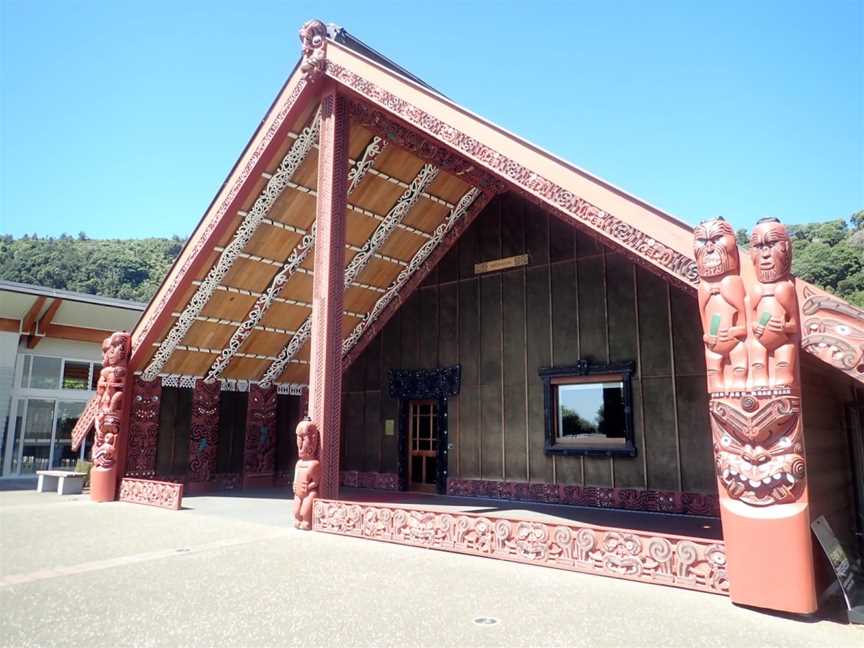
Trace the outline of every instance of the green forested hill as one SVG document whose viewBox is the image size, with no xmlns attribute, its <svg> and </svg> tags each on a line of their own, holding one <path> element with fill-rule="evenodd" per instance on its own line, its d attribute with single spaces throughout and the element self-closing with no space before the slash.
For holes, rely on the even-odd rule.
<svg viewBox="0 0 864 648">
<path fill-rule="evenodd" d="M 29 283 L 82 292 L 142 301 L 149 301 L 184 242 L 178 237 L 123 240 L 91 240 L 82 233 L 76 239 L 65 234 L 59 238 L 38 238 L 34 235 L 15 240 L 10 236 L 0 237 L 0 279 Z M 789 227 L 794 249 L 793 268 L 796 275 L 843 297 L 864 308 L 864 210 L 846 220 L 842 219 Z M 745 247 L 748 242 L 748 232 L 739 229 L 738 240 Z"/>
<path fill-rule="evenodd" d="M 124 240 L 101 240 L 89 239 L 82 233 L 76 239 L 64 234 L 59 238 L 39 238 L 27 236 L 17 240 L 8 235 L 0 238 L 0 279 L 21 282 L 92 294 L 146 302 L 157 289 L 173 260 L 182 248 L 183 240 L 178 238 L 155 238 Z"/>
</svg>

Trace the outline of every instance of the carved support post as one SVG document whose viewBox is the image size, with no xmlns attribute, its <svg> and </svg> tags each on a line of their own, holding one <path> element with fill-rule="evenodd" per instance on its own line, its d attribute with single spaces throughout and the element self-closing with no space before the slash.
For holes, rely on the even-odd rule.
<svg viewBox="0 0 864 648">
<path fill-rule="evenodd" d="M 273 487 L 275 476 L 275 456 L 277 437 L 276 423 L 278 396 L 275 384 L 265 389 L 256 384 L 252 384 L 249 389 L 244 450 L 243 475 L 243 487 Z"/>
<path fill-rule="evenodd" d="M 321 497 L 338 498 L 339 476 L 342 364 L 342 324 L 345 260 L 344 261 L 348 167 L 347 146 L 349 127 L 346 100 L 337 94 L 335 86 L 330 86 L 322 96 L 316 208 L 317 238 L 314 267 L 309 392 L 309 414 L 321 435 Z"/>
<path fill-rule="evenodd" d="M 97 502 L 114 501 L 119 476 L 123 467 L 117 465 L 125 445 L 122 438 L 128 430 L 130 409 L 126 397 L 126 392 L 131 389 L 131 376 L 128 372 L 128 363 L 131 351 L 131 336 L 125 332 L 116 332 L 103 341 L 103 365 L 97 385 L 97 407 L 94 420 L 95 428 L 95 436 L 92 451 L 92 467 L 90 475 L 90 491 L 91 499 Z"/>
<path fill-rule="evenodd" d="M 208 384 L 199 378 L 195 383 L 193 391 L 191 423 L 188 456 L 189 465 L 188 474 L 189 480 L 188 491 L 192 493 L 206 490 L 215 470 L 218 445 L 219 401 L 221 390 L 221 384 L 218 380 Z"/>
<path fill-rule="evenodd" d="M 724 537 L 726 545 L 731 599 L 736 603 L 803 614 L 813 613 L 817 608 L 810 532 L 798 359 L 801 337 L 795 283 L 791 275 L 791 244 L 782 223 L 766 218 L 753 229 L 750 253 L 752 263 L 740 263 L 734 232 L 727 222 L 717 219 L 700 224 L 694 232 L 696 259 L 700 277 L 698 299 L 704 334 L 711 427 Z"/>
<path fill-rule="evenodd" d="M 159 379 L 147 381 L 137 375 L 133 382 L 127 460 L 125 474 L 135 476 L 152 473 L 156 471 L 156 452 L 158 440 L 162 384 Z"/>
</svg>

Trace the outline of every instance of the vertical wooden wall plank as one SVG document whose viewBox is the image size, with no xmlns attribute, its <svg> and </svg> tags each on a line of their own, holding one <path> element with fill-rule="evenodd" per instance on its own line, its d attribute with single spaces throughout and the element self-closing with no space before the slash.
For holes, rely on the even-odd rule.
<svg viewBox="0 0 864 648">
<path fill-rule="evenodd" d="M 398 401 L 389 396 L 389 370 L 400 368 L 402 363 L 401 354 L 401 310 L 396 312 L 380 334 L 382 338 L 382 367 L 381 412 L 382 420 L 392 419 L 394 423 L 394 434 L 390 436 L 382 435 L 381 440 L 381 471 L 396 473 L 398 466 L 398 446 L 397 442 L 398 422 Z"/>
<path fill-rule="evenodd" d="M 526 319 L 528 335 L 526 342 L 527 357 L 528 407 L 528 425 L 530 476 L 532 481 L 553 483 L 552 458 L 544 452 L 545 435 L 544 398 L 542 384 L 537 370 L 551 365 L 550 347 L 549 278 L 548 264 L 526 270 Z"/>
<path fill-rule="evenodd" d="M 525 397 L 527 387 L 526 380 L 525 349 L 525 312 L 524 271 L 520 269 L 504 273 L 502 277 L 503 325 L 502 331 L 503 341 L 503 382 L 504 388 L 503 407 L 504 447 L 505 463 L 504 468 L 505 480 L 527 480 L 526 424 Z"/>
</svg>

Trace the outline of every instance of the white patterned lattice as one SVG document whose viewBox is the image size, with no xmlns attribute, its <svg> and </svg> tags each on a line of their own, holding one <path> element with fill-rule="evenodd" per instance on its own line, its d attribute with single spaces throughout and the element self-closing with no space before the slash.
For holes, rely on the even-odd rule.
<svg viewBox="0 0 864 648">
<path fill-rule="evenodd" d="M 218 379 L 249 336 L 259 323 L 288 281 L 298 269 L 314 247 L 316 234 L 317 223 L 313 223 L 310 229 L 297 244 L 270 283 L 267 289 L 259 295 L 246 318 L 234 332 L 228 343 L 211 366 L 204 381 L 210 384 Z M 348 176 L 350 184 L 349 193 L 358 186 L 385 145 L 379 137 L 375 136 L 368 144 L 361 159 L 350 169 Z"/>
<path fill-rule="evenodd" d="M 308 386 L 304 384 L 288 383 L 279 383 L 277 386 L 277 394 L 298 396 L 302 395 L 304 389 L 308 389 Z"/>
<path fill-rule="evenodd" d="M 145 380 L 152 380 L 157 376 L 206 304 L 215 289 L 221 282 L 242 250 L 251 238 L 264 217 L 281 194 L 287 183 L 305 159 L 316 141 L 320 126 L 320 109 L 310 125 L 304 128 L 282 161 L 276 173 L 271 177 L 236 231 L 231 241 L 209 272 L 160 346 L 147 368 L 141 373 Z"/>
<path fill-rule="evenodd" d="M 371 310 L 354 328 L 351 333 L 343 342 L 342 352 L 344 357 L 357 342 L 368 327 L 375 322 L 382 312 L 412 276 L 423 264 L 432 252 L 441 242 L 454 225 L 464 216 L 481 193 L 479 189 L 473 188 L 464 194 L 458 203 L 443 222 L 436 229 L 431 239 L 425 242 L 415 254 L 406 268 L 402 270 L 385 293 L 378 299 Z"/>
<path fill-rule="evenodd" d="M 373 255 L 410 211 L 422 193 L 438 174 L 439 168 L 427 163 L 421 169 L 399 199 L 350 263 L 345 272 L 344 285 L 348 286 L 366 266 Z M 303 323 L 295 334 L 270 365 L 261 380 L 262 386 L 266 388 L 277 378 L 306 341 L 311 333 L 312 320 L 310 315 Z"/>
</svg>

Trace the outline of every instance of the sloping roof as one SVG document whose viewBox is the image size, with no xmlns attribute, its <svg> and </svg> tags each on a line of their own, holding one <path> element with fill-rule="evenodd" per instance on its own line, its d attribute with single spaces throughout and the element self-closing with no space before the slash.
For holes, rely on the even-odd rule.
<svg viewBox="0 0 864 648">
<path fill-rule="evenodd" d="M 343 30 L 312 21 L 304 26 L 304 54 L 169 273 L 134 332 L 132 367 L 149 379 L 165 374 L 284 383 L 305 383 L 308 379 L 308 343 L 317 171 L 317 108 L 322 84 L 339 83 L 348 99 L 351 123 L 343 357 L 350 362 L 494 194 L 503 190 L 514 191 L 621 251 L 639 263 L 691 292 L 699 282 L 692 254 L 691 226 L 461 107 Z M 829 361 L 856 378 L 856 372 Z"/>
</svg>

